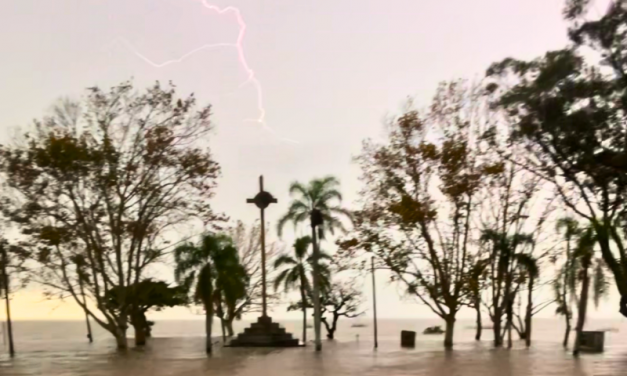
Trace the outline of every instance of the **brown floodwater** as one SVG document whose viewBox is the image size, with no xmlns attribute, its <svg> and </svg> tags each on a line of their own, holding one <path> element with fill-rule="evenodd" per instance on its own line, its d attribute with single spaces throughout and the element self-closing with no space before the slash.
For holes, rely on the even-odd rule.
<svg viewBox="0 0 627 376">
<path fill-rule="evenodd" d="M 203 321 L 158 321 L 154 331 L 155 336 L 146 348 L 121 354 L 115 351 L 113 341 L 101 330 L 96 331 L 96 343 L 89 345 L 84 338 L 84 328 L 80 322 L 19 322 L 15 324 L 17 356 L 10 360 L 4 352 L 0 357 L 0 376 L 33 375 L 123 375 L 146 376 L 185 375 L 271 375 L 276 376 L 309 375 L 383 375 L 387 376 L 406 375 L 476 375 L 480 376 L 535 375 L 627 375 L 627 342 L 624 334 L 627 328 L 624 321 L 589 323 L 589 329 L 613 327 L 619 332 L 606 333 L 606 350 L 603 354 L 585 355 L 576 360 L 559 345 L 564 331 L 558 320 L 536 320 L 533 345 L 527 350 L 519 340 L 512 350 L 491 348 L 489 330 L 484 333 L 484 341 L 474 342 L 471 322 L 458 322 L 455 349 L 449 352 L 442 349 L 442 336 L 418 336 L 415 349 L 402 349 L 399 345 L 400 330 L 407 329 L 421 332 L 424 327 L 438 323 L 430 320 L 402 321 L 381 320 L 379 328 L 379 349 L 373 350 L 372 327 L 353 328 L 349 322 L 340 327 L 337 341 L 324 341 L 322 353 L 315 353 L 312 346 L 302 348 L 272 349 L 217 348 L 210 358 L 203 353 Z M 301 333 L 299 322 L 284 322 L 285 326 L 294 333 Z M 239 323 L 239 330 L 247 323 Z M 0 341 L 0 350 L 5 351 Z"/>
</svg>

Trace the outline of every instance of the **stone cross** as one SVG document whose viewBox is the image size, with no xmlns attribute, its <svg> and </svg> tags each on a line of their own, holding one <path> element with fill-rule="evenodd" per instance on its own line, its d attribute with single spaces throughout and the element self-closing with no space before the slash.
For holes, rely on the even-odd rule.
<svg viewBox="0 0 627 376">
<path fill-rule="evenodd" d="M 247 203 L 253 203 L 260 209 L 261 217 L 261 235 L 262 277 L 262 316 L 267 318 L 266 287 L 266 269 L 265 236 L 265 216 L 264 211 L 270 204 L 279 202 L 268 191 L 264 191 L 263 182 L 263 176 L 259 176 L 259 191 L 255 197 L 251 199 L 247 199 Z"/>
</svg>

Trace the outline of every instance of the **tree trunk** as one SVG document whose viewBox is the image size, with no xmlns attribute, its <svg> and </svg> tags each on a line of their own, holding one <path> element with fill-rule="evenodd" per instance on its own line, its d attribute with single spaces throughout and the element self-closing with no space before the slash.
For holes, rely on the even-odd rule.
<svg viewBox="0 0 627 376">
<path fill-rule="evenodd" d="M 132 324 L 134 329 L 135 341 L 135 346 L 144 346 L 146 343 L 147 321 L 144 314 L 140 312 L 133 315 Z"/>
<path fill-rule="evenodd" d="M 135 337 L 135 346 L 144 346 L 146 343 L 146 329 L 144 324 L 143 323 L 139 323 L 132 326 L 134 327 Z"/>
<path fill-rule="evenodd" d="M 226 320 L 225 324 L 227 332 L 227 336 L 229 337 L 233 337 L 235 333 L 234 334 L 233 324 L 234 318 L 230 318 L 229 320 Z"/>
<path fill-rule="evenodd" d="M 574 356 L 578 356 L 580 351 L 581 334 L 583 330 L 586 318 L 589 286 L 588 265 L 583 267 L 582 274 L 582 282 L 579 306 L 578 318 L 577 322 L 575 344 L 573 352 Z"/>
<path fill-rule="evenodd" d="M 569 347 L 568 346 L 569 338 L 571 330 L 571 324 L 569 315 L 567 313 L 566 318 L 566 330 L 564 335 L 563 346 L 565 348 Z"/>
<path fill-rule="evenodd" d="M 508 295 L 510 295 L 508 292 L 507 314 L 506 312 L 506 327 L 508 339 L 508 349 L 511 349 L 513 344 L 512 342 L 513 310 L 513 299 Z"/>
<path fill-rule="evenodd" d="M 211 355 L 212 351 L 212 329 L 213 311 L 210 303 L 209 305 L 205 304 L 205 309 L 206 315 L 205 319 L 206 341 L 206 353 Z"/>
<path fill-rule="evenodd" d="M 482 319 L 480 306 L 476 306 L 476 333 L 475 338 L 476 342 L 481 340 L 482 332 Z"/>
<path fill-rule="evenodd" d="M 512 326 L 519 336 L 520 341 L 521 340 L 525 340 L 526 338 L 526 331 L 524 322 L 522 320 L 519 315 L 515 315 L 515 317 L 518 322 L 512 321 Z"/>
<path fill-rule="evenodd" d="M 87 309 L 84 309 L 86 323 L 87 331 L 87 337 L 90 343 L 93 343 L 93 338 L 89 316 Z M 84 291 L 83 281 L 79 276 L 79 282 L 80 290 L 83 302 L 83 304 L 86 308 L 87 305 L 85 292 Z"/>
<path fill-rule="evenodd" d="M 529 283 L 528 299 L 525 317 L 525 341 L 526 347 L 530 347 L 531 343 L 532 323 L 532 294 L 533 290 L 534 282 L 533 278 L 530 278 Z"/>
<path fill-rule="evenodd" d="M 317 243 L 316 228 L 312 223 L 311 230 L 312 228 L 313 257 L 313 293 L 314 315 L 315 348 L 316 351 L 321 351 L 322 346 L 321 339 L 321 318 L 320 295 L 319 269 L 318 265 L 319 257 L 319 248 Z"/>
<path fill-rule="evenodd" d="M 454 329 L 456 320 L 454 317 L 450 317 L 445 320 L 446 323 L 445 332 L 444 347 L 448 349 L 452 348 L 453 346 Z"/>
<path fill-rule="evenodd" d="M 503 345 L 502 325 L 502 313 L 500 308 L 495 308 L 495 311 L 493 323 L 494 343 L 494 347 L 502 347 Z"/>
<path fill-rule="evenodd" d="M 303 316 L 303 321 L 302 336 L 303 344 L 306 345 L 307 341 L 306 335 L 307 329 L 307 324 L 306 303 L 306 297 L 304 287 L 302 281 L 301 282 L 301 289 L 300 287 L 301 293 L 302 308 Z"/>
<path fill-rule="evenodd" d="M 225 321 L 221 316 L 220 319 L 221 327 L 223 343 L 227 342 L 226 341 L 226 334 L 225 325 Z"/>
<path fill-rule="evenodd" d="M 118 326 L 115 330 L 115 337 L 118 351 L 119 350 L 126 350 L 128 347 L 128 343 L 126 335 L 126 327 L 122 327 Z"/>
<path fill-rule="evenodd" d="M 1 269 L 2 274 L 5 296 L 6 313 L 7 321 L 7 327 L 9 346 L 9 353 L 12 358 L 15 354 L 15 349 L 14 345 L 12 325 L 10 305 L 10 288 L 9 283 L 10 283 L 7 269 L 8 261 L 8 257 L 6 251 L 3 246 L 0 245 L 2 254 L 2 271 Z"/>
</svg>

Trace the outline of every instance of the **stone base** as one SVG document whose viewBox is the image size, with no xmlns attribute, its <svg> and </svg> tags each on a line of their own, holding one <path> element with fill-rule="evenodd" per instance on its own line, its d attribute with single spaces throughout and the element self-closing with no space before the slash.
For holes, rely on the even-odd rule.
<svg viewBox="0 0 627 376">
<path fill-rule="evenodd" d="M 280 327 L 278 323 L 273 323 L 271 318 L 267 316 L 258 317 L 258 321 L 247 328 L 229 343 L 229 347 L 296 347 L 300 345 L 298 339 L 293 338 L 291 334 L 287 333 L 285 329 Z"/>
</svg>

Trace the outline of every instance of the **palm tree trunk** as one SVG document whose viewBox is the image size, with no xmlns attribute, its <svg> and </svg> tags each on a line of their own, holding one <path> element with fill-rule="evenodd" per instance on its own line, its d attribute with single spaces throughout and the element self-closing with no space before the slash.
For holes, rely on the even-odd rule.
<svg viewBox="0 0 627 376">
<path fill-rule="evenodd" d="M 508 349 L 512 349 L 512 337 L 513 315 L 513 302 L 509 293 L 508 294 L 507 312 L 506 315 L 506 325 L 508 344 Z"/>
<path fill-rule="evenodd" d="M 306 297 L 304 289 L 303 283 L 301 280 L 301 289 L 300 287 L 301 293 L 303 317 L 303 325 L 302 334 L 303 344 L 306 345 L 307 341 L 306 337 L 307 327 L 306 303 Z"/>
<path fill-rule="evenodd" d="M 588 265 L 583 267 L 582 274 L 582 282 L 579 306 L 578 318 L 577 322 L 575 344 L 573 352 L 573 356 L 578 356 L 580 351 L 581 336 L 582 334 L 586 318 L 588 297 L 589 286 Z"/>
<path fill-rule="evenodd" d="M 15 350 L 13 338 L 12 324 L 9 295 L 10 295 L 9 277 L 7 272 L 8 258 L 6 251 L 3 246 L 0 245 L 2 253 L 2 272 L 3 282 L 5 294 L 6 314 L 7 320 L 7 328 L 9 344 L 9 352 L 12 358 L 15 354 Z"/>
<path fill-rule="evenodd" d="M 225 322 L 227 333 L 228 337 L 233 337 L 234 335 L 233 322 L 234 318 L 233 317 L 231 318 Z"/>
<path fill-rule="evenodd" d="M 476 310 L 476 332 L 475 339 L 476 341 L 480 341 L 482 336 L 482 320 L 481 309 L 480 305 L 478 301 L 475 302 Z"/>
<path fill-rule="evenodd" d="M 205 310 L 206 314 L 205 319 L 206 341 L 206 353 L 211 355 L 212 351 L 212 332 L 213 310 L 211 302 L 209 304 L 205 303 Z"/>
<path fill-rule="evenodd" d="M 222 335 L 223 343 L 227 342 L 226 341 L 226 334 L 225 321 L 222 317 L 220 318 L 221 326 Z"/>
<path fill-rule="evenodd" d="M 530 277 L 529 282 L 528 300 L 527 305 L 525 317 L 525 341 L 526 347 L 530 347 L 531 343 L 532 321 L 532 295 L 534 283 L 534 279 Z"/>
<path fill-rule="evenodd" d="M 319 251 L 316 233 L 316 227 L 312 224 L 311 228 L 312 230 L 313 256 L 313 293 L 314 315 L 315 346 L 315 351 L 321 351 L 321 318 L 320 295 L 319 268 L 318 262 L 319 258 Z"/>
<path fill-rule="evenodd" d="M 571 329 L 571 323 L 570 316 L 567 312 L 565 319 L 566 319 L 566 328 L 563 343 L 563 347 L 567 349 L 568 345 Z"/>
</svg>

